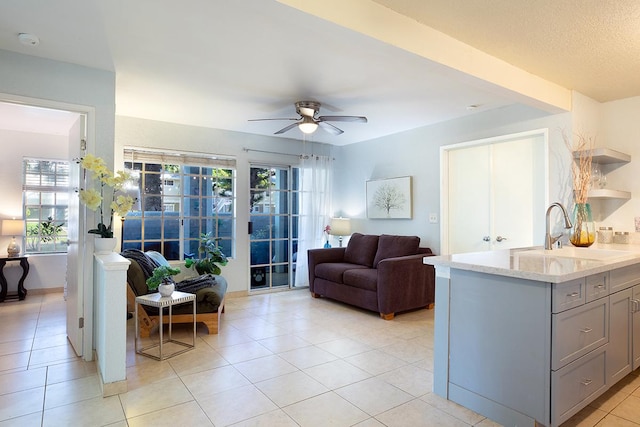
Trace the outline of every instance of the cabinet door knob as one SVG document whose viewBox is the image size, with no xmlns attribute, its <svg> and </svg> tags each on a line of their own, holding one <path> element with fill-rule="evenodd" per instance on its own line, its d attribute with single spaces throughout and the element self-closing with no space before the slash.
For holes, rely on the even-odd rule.
<svg viewBox="0 0 640 427">
<path fill-rule="evenodd" d="M 590 379 L 585 379 L 581 381 L 580 381 L 582 385 L 586 386 L 590 385 L 593 381 Z"/>
<path fill-rule="evenodd" d="M 580 332 L 585 333 L 587 333 L 592 332 L 592 328 L 585 327 L 580 330 Z"/>
</svg>

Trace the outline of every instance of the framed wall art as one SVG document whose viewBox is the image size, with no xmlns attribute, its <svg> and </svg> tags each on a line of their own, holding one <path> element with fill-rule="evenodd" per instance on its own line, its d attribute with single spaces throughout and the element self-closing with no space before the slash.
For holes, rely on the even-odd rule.
<svg viewBox="0 0 640 427">
<path fill-rule="evenodd" d="M 411 176 L 385 179 L 371 180 L 366 182 L 366 205 L 367 218 L 372 219 L 412 219 L 412 181 Z"/>
</svg>

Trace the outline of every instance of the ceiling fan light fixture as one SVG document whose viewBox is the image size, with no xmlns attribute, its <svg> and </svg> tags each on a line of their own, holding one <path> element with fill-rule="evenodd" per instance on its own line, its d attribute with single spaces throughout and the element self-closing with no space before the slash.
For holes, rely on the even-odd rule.
<svg viewBox="0 0 640 427">
<path fill-rule="evenodd" d="M 312 118 L 305 116 L 302 121 L 298 125 L 300 131 L 306 134 L 310 134 L 316 131 L 318 127 L 318 125 Z"/>
</svg>

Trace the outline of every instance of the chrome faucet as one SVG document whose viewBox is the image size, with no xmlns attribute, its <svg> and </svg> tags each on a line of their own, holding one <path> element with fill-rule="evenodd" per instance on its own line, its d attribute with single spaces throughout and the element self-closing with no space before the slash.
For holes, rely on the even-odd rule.
<svg viewBox="0 0 640 427">
<path fill-rule="evenodd" d="M 550 213 L 553 207 L 559 207 L 562 211 L 564 218 L 564 225 L 566 229 L 571 229 L 572 225 L 565 208 L 562 204 L 558 202 L 553 202 L 548 208 L 546 212 L 546 226 L 545 245 L 545 249 L 550 250 L 552 249 L 553 245 L 562 235 L 562 234 L 555 236 L 550 236 Z"/>
</svg>

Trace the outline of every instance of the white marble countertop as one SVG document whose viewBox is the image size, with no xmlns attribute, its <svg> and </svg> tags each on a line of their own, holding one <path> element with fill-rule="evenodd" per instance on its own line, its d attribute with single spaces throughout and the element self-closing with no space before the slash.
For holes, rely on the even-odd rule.
<svg viewBox="0 0 640 427">
<path fill-rule="evenodd" d="M 588 248 L 578 248 L 568 247 L 546 251 L 539 247 L 533 247 L 426 257 L 423 260 L 424 264 L 434 265 L 437 271 L 439 266 L 457 269 L 553 283 L 559 283 L 602 272 L 634 264 L 640 263 L 640 245 L 632 244 L 595 244 Z"/>
</svg>

